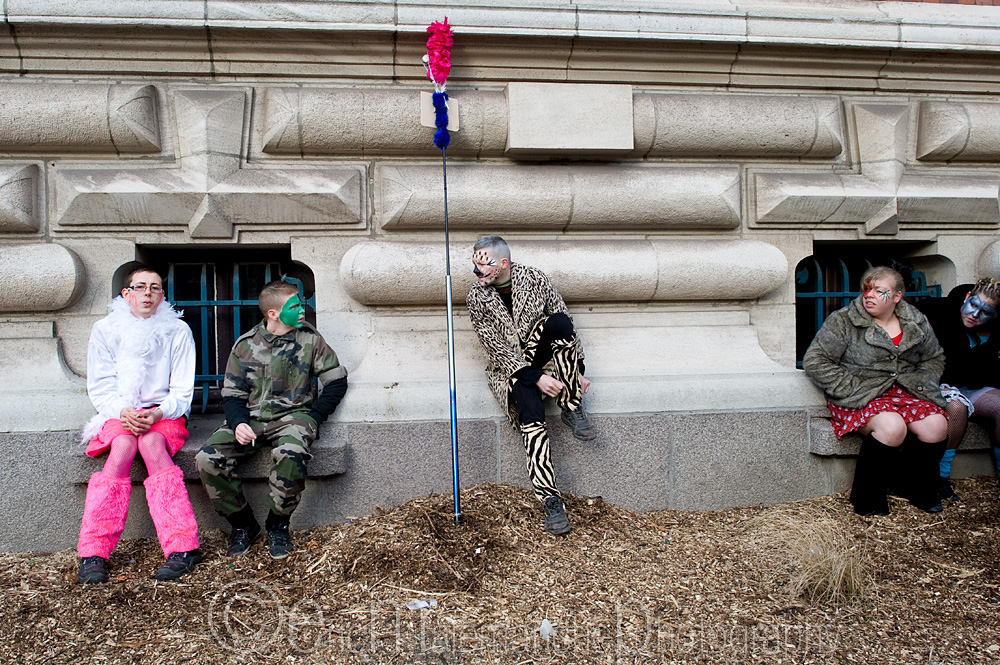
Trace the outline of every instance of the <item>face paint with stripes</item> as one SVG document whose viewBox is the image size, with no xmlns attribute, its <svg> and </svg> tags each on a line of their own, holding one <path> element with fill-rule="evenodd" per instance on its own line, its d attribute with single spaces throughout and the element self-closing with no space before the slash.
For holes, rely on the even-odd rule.
<svg viewBox="0 0 1000 665">
<path fill-rule="evenodd" d="M 502 261 L 499 261 L 486 250 L 475 250 L 473 257 L 473 272 L 480 284 L 487 286 L 493 284 L 502 271 L 501 265 Z"/>
<path fill-rule="evenodd" d="M 979 294 L 968 296 L 962 306 L 961 312 L 965 325 L 970 328 L 982 325 L 996 317 L 997 313 L 995 304 L 993 304 L 987 299 L 982 298 Z"/>
</svg>

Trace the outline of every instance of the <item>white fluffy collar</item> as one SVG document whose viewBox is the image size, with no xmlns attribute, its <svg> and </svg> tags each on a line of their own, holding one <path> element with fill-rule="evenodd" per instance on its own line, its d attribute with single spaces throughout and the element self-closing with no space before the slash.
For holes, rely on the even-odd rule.
<svg viewBox="0 0 1000 665">
<path fill-rule="evenodd" d="M 111 311 L 108 317 L 110 324 L 108 346 L 115 349 L 114 367 L 119 394 L 127 400 L 130 405 L 137 408 L 141 406 L 139 398 L 141 389 L 146 379 L 148 367 L 154 364 L 170 343 L 170 332 L 182 318 L 182 312 L 175 310 L 171 304 L 165 300 L 161 302 L 152 316 L 146 319 L 133 315 L 129 303 L 120 296 L 113 299 L 108 306 Z M 98 413 L 84 429 L 83 442 L 87 442 L 99 433 L 104 418 Z"/>
</svg>

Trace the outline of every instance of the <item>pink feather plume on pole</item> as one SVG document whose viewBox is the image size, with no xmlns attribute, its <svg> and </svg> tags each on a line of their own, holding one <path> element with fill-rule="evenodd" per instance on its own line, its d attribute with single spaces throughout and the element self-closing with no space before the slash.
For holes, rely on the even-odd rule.
<svg viewBox="0 0 1000 665">
<path fill-rule="evenodd" d="M 427 65 L 428 77 L 439 91 L 444 90 L 447 78 L 450 73 L 451 65 L 451 49 L 453 45 L 453 38 L 452 29 L 445 16 L 444 22 L 435 21 L 425 31 L 431 35 L 427 41 L 427 53 L 428 61 Z"/>
</svg>

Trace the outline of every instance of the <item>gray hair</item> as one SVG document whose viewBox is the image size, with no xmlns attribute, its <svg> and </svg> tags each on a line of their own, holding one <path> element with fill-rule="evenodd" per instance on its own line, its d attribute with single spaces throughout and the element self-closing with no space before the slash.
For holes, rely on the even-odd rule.
<svg viewBox="0 0 1000 665">
<path fill-rule="evenodd" d="M 505 240 L 498 235 L 489 235 L 483 237 L 476 242 L 473 248 L 473 252 L 483 250 L 487 250 L 498 259 L 506 258 L 509 262 L 511 256 L 509 247 Z"/>
</svg>

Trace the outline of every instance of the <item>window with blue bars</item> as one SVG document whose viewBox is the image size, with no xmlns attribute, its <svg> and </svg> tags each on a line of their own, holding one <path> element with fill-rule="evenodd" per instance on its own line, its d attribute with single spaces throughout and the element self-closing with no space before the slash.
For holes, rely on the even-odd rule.
<svg viewBox="0 0 1000 665">
<path fill-rule="evenodd" d="M 796 297 L 796 366 L 801 369 L 803 355 L 828 315 L 845 306 L 860 294 L 860 281 L 863 274 L 870 268 L 877 265 L 891 265 L 894 259 L 883 251 L 864 251 L 858 247 L 841 246 L 818 249 L 815 254 L 804 259 L 797 265 L 795 275 Z M 915 269 L 907 276 L 905 299 L 913 303 L 926 298 L 941 298 L 942 290 L 940 285 L 929 285 L 924 272 Z"/>
<path fill-rule="evenodd" d="M 226 364 L 232 347 L 238 337 L 258 324 L 264 318 L 258 307 L 257 294 L 264 285 L 275 279 L 284 279 L 298 286 L 301 298 L 307 305 L 306 320 L 315 325 L 315 301 L 313 276 L 308 268 L 292 261 L 288 248 L 272 250 L 195 250 L 169 251 L 158 249 L 143 253 L 143 260 L 154 266 L 161 266 L 166 277 L 165 286 L 167 300 L 184 313 L 183 317 L 192 330 L 197 351 L 193 412 L 212 413 L 221 411 L 221 390 Z M 175 260 L 182 254 L 184 261 Z"/>
</svg>

